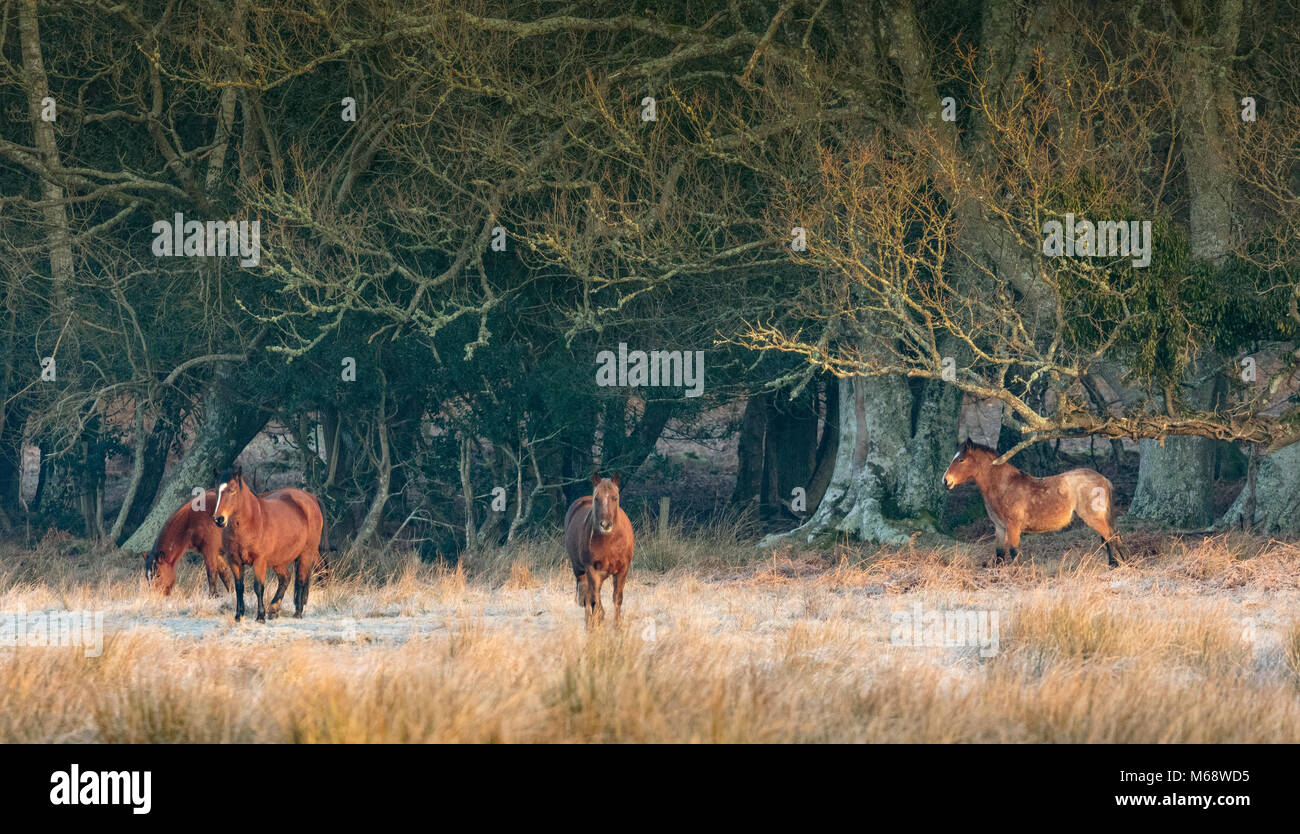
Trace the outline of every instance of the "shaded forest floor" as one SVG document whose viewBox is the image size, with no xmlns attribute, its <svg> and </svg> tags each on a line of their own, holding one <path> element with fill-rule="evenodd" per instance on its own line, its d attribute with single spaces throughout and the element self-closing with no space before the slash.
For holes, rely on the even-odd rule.
<svg viewBox="0 0 1300 834">
<path fill-rule="evenodd" d="M 1095 536 L 1085 528 L 1027 538 L 1022 563 L 983 568 L 991 544 L 918 543 L 910 547 L 755 550 L 734 528 L 717 527 L 643 534 L 627 593 L 623 626 L 585 630 L 559 540 L 535 540 L 452 567 L 422 562 L 411 553 L 374 553 L 332 565 L 332 575 L 314 587 L 306 619 L 233 623 L 231 597 L 208 598 L 199 564 L 182 565 L 178 589 L 166 600 L 145 591 L 140 563 L 121 555 L 91 553 L 78 541 L 52 536 L 34 548 L 0 547 L 0 613 L 71 610 L 102 611 L 107 635 L 97 658 L 76 647 L 0 647 L 0 741 L 1294 741 L 1300 737 L 1300 546 L 1239 534 L 1213 536 L 1127 532 L 1133 563 L 1109 571 Z M 964 632 L 944 619 L 952 614 L 989 627 Z M 936 640 L 921 618 L 946 622 Z"/>
</svg>

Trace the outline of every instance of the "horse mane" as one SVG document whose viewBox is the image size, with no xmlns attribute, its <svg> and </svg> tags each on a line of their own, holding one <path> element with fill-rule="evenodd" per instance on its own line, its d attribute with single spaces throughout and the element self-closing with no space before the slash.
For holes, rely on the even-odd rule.
<svg viewBox="0 0 1300 834">
<path fill-rule="evenodd" d="M 972 450 L 977 450 L 991 454 L 997 457 L 999 453 L 993 448 L 973 441 L 968 438 L 964 444 L 964 448 Z"/>
</svg>

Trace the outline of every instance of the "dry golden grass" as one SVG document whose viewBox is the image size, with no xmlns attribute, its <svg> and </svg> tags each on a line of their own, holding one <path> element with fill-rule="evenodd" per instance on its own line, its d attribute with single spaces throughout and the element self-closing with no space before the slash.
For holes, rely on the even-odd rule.
<svg viewBox="0 0 1300 834">
<path fill-rule="evenodd" d="M 165 602 L 144 593 L 138 564 L 124 555 L 90 553 L 79 543 L 59 538 L 0 553 L 0 611 L 67 608 L 104 610 L 109 631 L 101 657 L 86 657 L 79 648 L 0 648 L 0 741 L 210 742 L 665 742 L 926 741 L 1251 742 L 1300 740 L 1300 626 L 1296 619 L 1300 554 L 1295 545 L 1242 536 L 1138 538 L 1134 563 L 1109 571 L 1090 539 L 1070 533 L 1031 540 L 1039 560 L 994 568 L 981 567 L 987 545 L 756 551 L 733 530 L 690 535 L 678 529 L 644 536 L 628 589 L 624 626 L 585 630 L 558 541 L 533 541 L 470 560 L 470 569 L 422 564 L 409 553 L 367 553 L 335 564 L 329 581 L 315 588 L 306 620 L 233 624 L 229 598 L 207 598 L 197 565 L 183 565 L 177 592 Z M 997 653 L 983 657 L 976 646 L 927 648 L 891 643 L 891 617 L 916 605 L 927 611 L 977 610 L 997 613 L 1000 625 Z"/>
</svg>

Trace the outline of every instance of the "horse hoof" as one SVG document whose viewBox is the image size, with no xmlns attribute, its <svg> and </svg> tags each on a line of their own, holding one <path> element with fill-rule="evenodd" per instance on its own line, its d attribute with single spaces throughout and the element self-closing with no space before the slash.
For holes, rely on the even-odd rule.
<svg viewBox="0 0 1300 834">
<path fill-rule="evenodd" d="M 261 623 L 265 623 L 267 619 L 268 618 L 264 615 L 259 615 L 256 619 L 257 622 Z"/>
<path fill-rule="evenodd" d="M 292 615 L 294 619 L 301 619 L 303 616 L 303 612 L 299 611 L 297 611 Z"/>
</svg>

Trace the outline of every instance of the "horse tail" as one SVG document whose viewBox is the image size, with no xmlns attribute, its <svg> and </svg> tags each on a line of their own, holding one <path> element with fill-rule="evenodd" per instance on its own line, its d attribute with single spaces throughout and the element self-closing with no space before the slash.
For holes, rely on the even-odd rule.
<svg viewBox="0 0 1300 834">
<path fill-rule="evenodd" d="M 324 581 L 330 576 L 331 570 L 326 553 L 335 551 L 337 549 L 329 546 L 328 526 L 322 502 L 317 496 L 311 495 L 317 506 L 320 513 L 322 526 L 320 542 L 318 548 L 318 555 L 319 559 L 316 571 L 319 581 Z"/>
<path fill-rule="evenodd" d="M 325 554 L 327 552 L 323 549 L 319 551 L 319 560 L 317 568 L 317 574 L 319 581 L 324 582 L 330 576 L 331 570 L 329 562 Z"/>
</svg>

